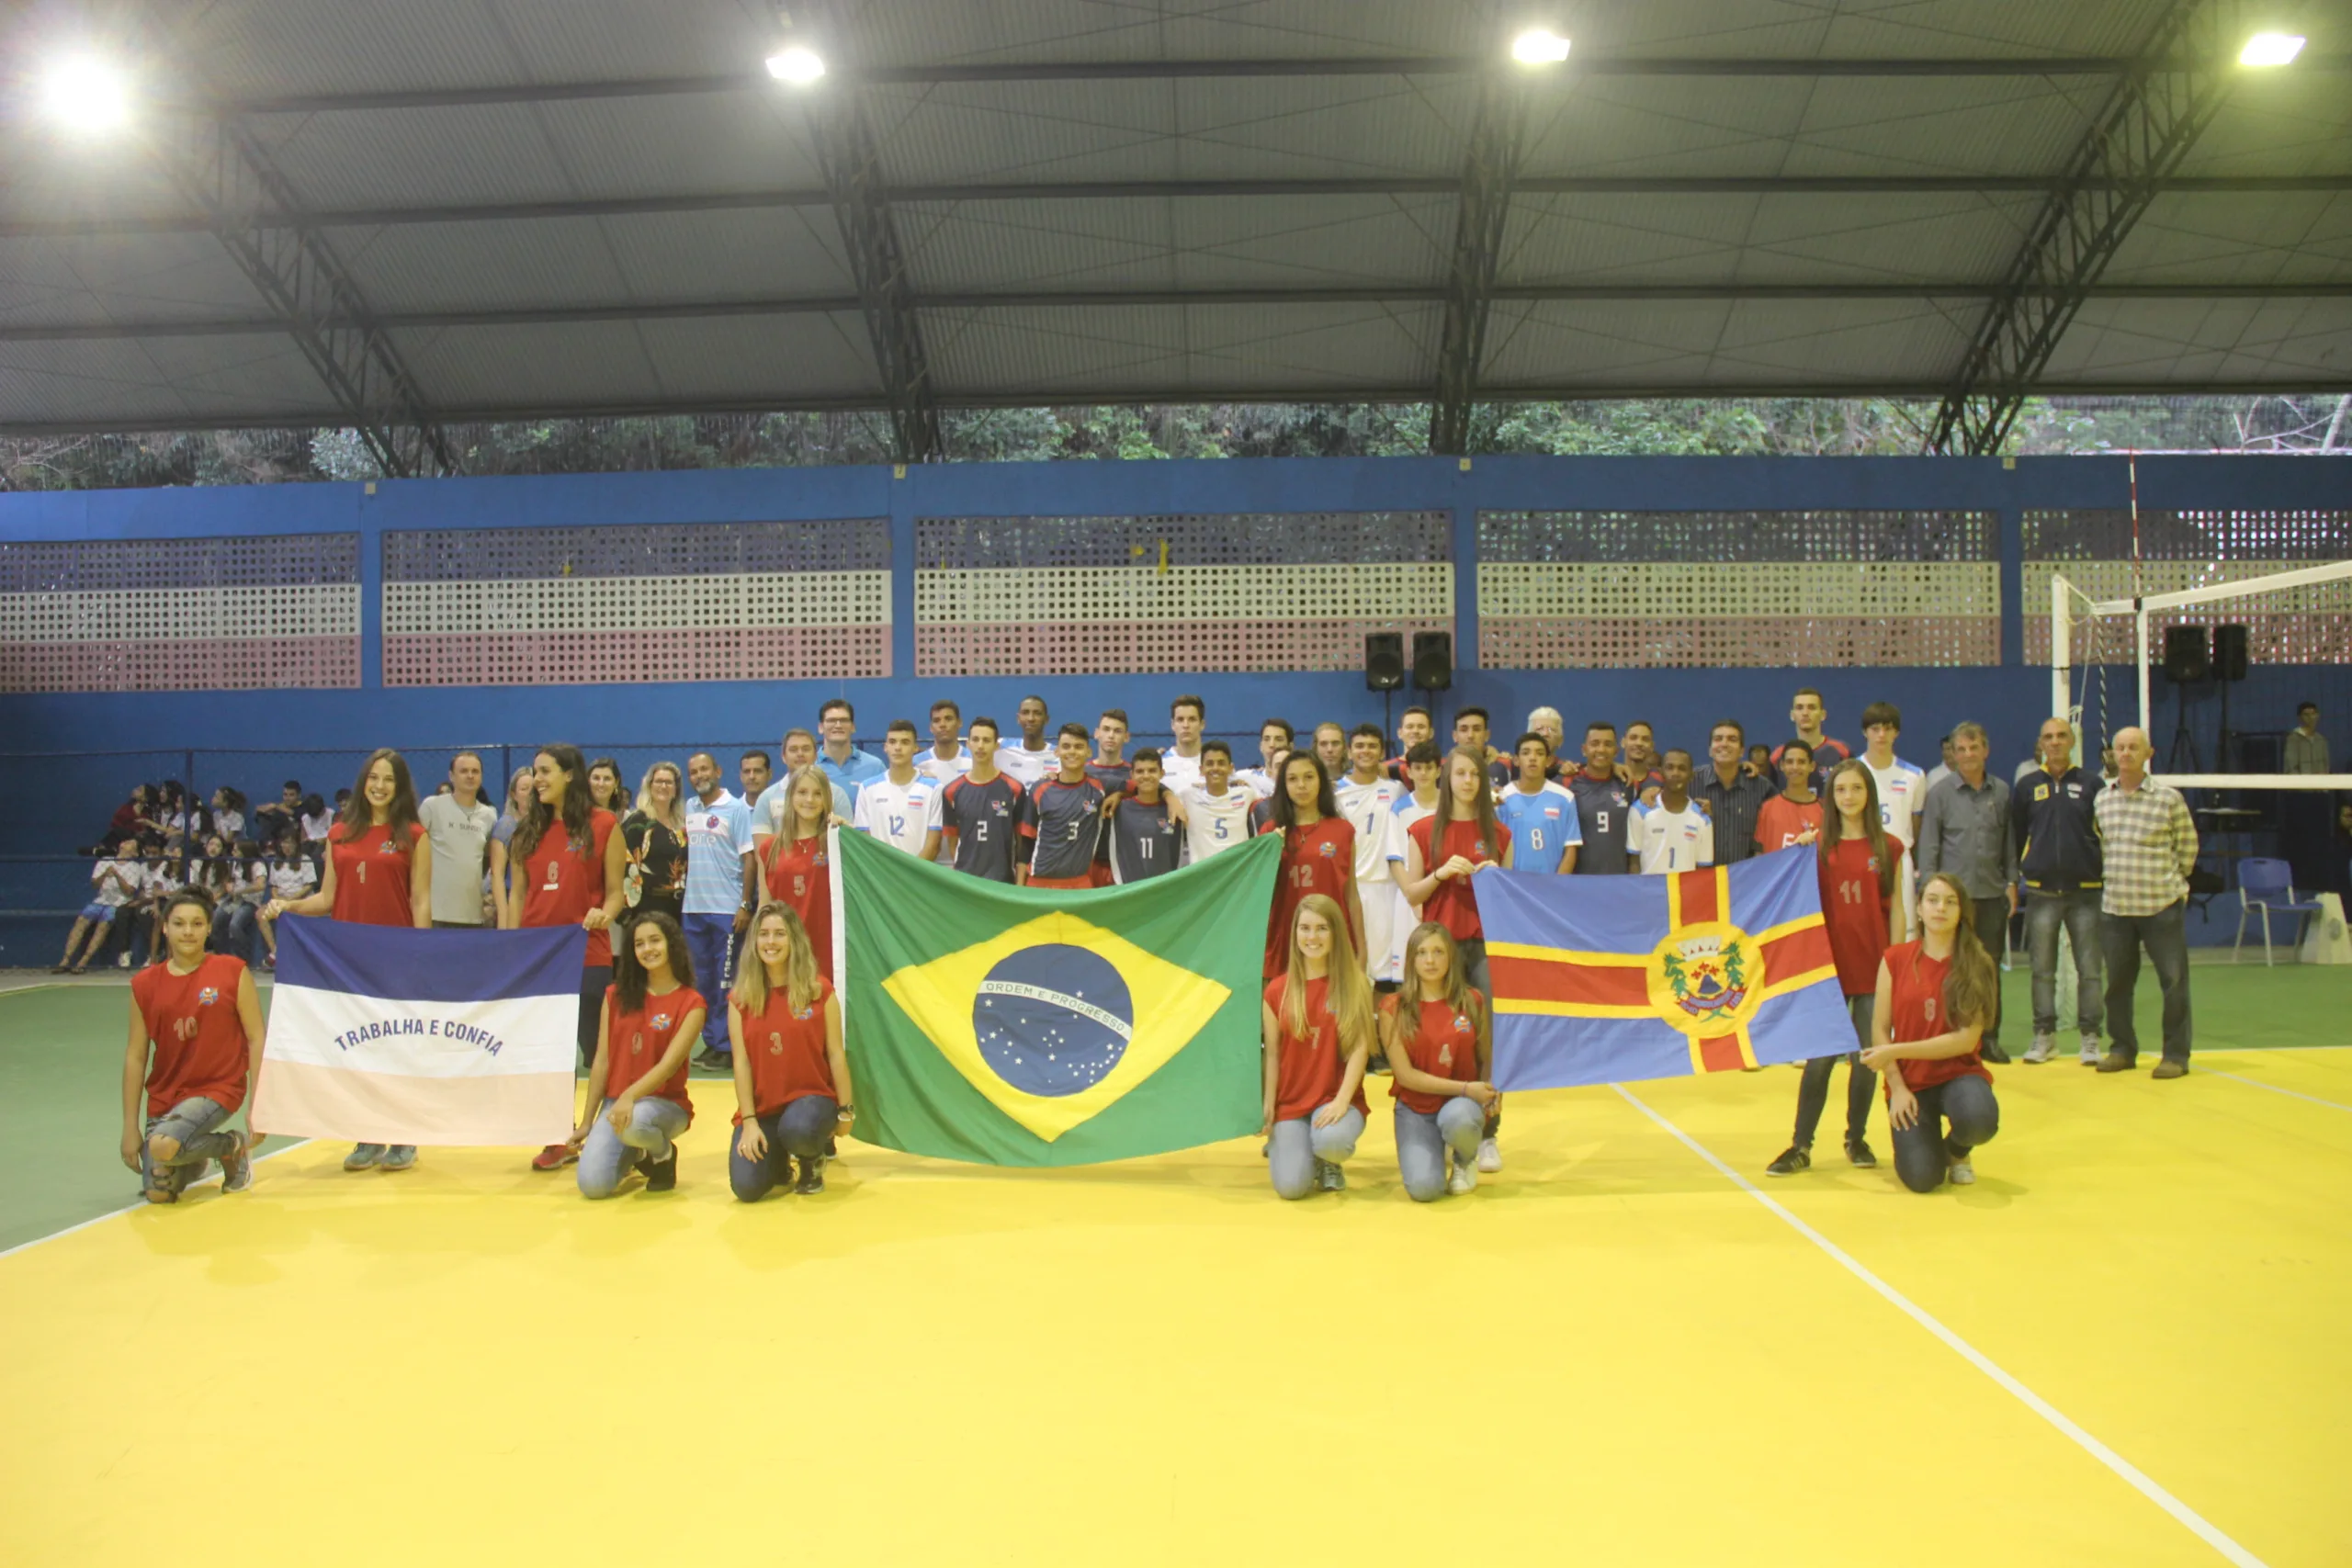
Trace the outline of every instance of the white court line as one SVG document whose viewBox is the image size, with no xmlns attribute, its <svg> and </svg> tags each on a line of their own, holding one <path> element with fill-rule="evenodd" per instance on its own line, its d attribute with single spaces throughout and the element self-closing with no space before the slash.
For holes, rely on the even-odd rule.
<svg viewBox="0 0 2352 1568">
<path fill-rule="evenodd" d="M 151 1205 L 142 1199 L 118 1209 L 73 1224 L 55 1232 L 23 1242 L 0 1251 L 0 1261 L 17 1254 L 133 1212 L 161 1205 Z M 254 1156 L 254 1163 L 257 1164 L 307 1144 L 311 1139 L 302 1138 Z M 217 1172 L 192 1183 L 185 1190 L 211 1184 L 222 1179 Z"/>
<path fill-rule="evenodd" d="M 1613 1084 L 1616 1092 L 1724 1176 L 1855 1276 L 2205 1541 L 2239 1568 L 2267 1568 L 2259 1559 L 2083 1428 L 1888 1283 L 1624 1088 Z"/>
<path fill-rule="evenodd" d="M 2208 1073 L 2243 1083 L 2278 1094 L 2352 1113 L 2352 1106 L 2281 1088 L 2234 1073 L 2209 1067 L 2204 1069 Z"/>
</svg>

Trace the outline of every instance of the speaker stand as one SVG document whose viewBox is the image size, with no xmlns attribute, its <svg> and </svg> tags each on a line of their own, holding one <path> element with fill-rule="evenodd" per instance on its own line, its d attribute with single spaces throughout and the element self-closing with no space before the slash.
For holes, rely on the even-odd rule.
<svg viewBox="0 0 2352 1568">
<path fill-rule="evenodd" d="M 2164 771 L 2170 773 L 2198 773 L 2203 771 L 2197 746 L 2185 716 L 2186 700 L 2186 682 L 2175 682 L 2177 724 Z M 2188 765 L 2184 768 L 2181 764 L 2185 752 Z"/>
</svg>

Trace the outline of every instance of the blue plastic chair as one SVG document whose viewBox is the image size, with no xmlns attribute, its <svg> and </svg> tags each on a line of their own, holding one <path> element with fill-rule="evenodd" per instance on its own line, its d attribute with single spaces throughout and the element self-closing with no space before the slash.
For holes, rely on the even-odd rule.
<svg viewBox="0 0 2352 1568">
<path fill-rule="evenodd" d="M 2261 910 L 2266 967 L 2273 964 L 2269 920 L 2272 912 L 2295 915 L 2295 946 L 2301 946 L 2304 917 L 2320 912 L 2323 907 L 2315 901 L 2295 901 L 2291 880 L 2291 868 L 2287 862 L 2278 859 L 2249 857 L 2239 862 L 2241 917 L 2233 954 L 2233 964 L 2239 957 L 2248 912 Z"/>
</svg>

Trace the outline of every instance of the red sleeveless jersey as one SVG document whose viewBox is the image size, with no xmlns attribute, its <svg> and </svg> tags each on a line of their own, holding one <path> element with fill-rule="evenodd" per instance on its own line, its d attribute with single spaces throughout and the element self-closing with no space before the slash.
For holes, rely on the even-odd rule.
<svg viewBox="0 0 2352 1568">
<path fill-rule="evenodd" d="M 413 927 L 411 896 L 414 848 L 425 833 L 421 825 L 411 824 L 396 844 L 389 829 L 380 825 L 369 828 L 354 839 L 344 840 L 339 827 L 331 833 L 329 845 L 336 884 L 333 919 L 375 926 Z"/>
<path fill-rule="evenodd" d="M 822 833 L 809 838 L 777 841 L 767 876 L 767 887 L 774 899 L 791 908 L 806 927 L 820 974 L 830 983 L 832 977 L 833 953 L 828 840 Z"/>
<path fill-rule="evenodd" d="M 605 901 L 605 852 L 616 821 L 614 813 L 596 807 L 589 818 L 591 842 L 584 856 L 571 843 L 560 819 L 553 821 L 522 864 L 526 901 L 519 925 L 533 928 L 579 924 L 590 910 Z M 584 967 L 610 966 L 613 961 L 608 929 L 590 931 L 583 961 Z"/>
<path fill-rule="evenodd" d="M 243 959 L 212 953 L 187 975 L 173 974 L 168 962 L 145 967 L 134 976 L 130 991 L 154 1050 L 146 1080 L 148 1115 L 160 1117 L 183 1100 L 201 1096 L 233 1112 L 244 1100 L 248 1085 L 249 1048 L 237 1009 L 238 990 L 247 967 Z"/>
<path fill-rule="evenodd" d="M 1488 856 L 1475 819 L 1462 818 L 1448 823 L 1442 843 L 1432 843 L 1437 820 L 1431 816 L 1414 822 L 1408 832 L 1420 852 L 1425 874 L 1457 855 L 1476 864 L 1498 863 L 1511 841 L 1509 827 L 1497 823 L 1497 853 Z M 1421 919 L 1442 925 L 1459 942 L 1484 940 L 1474 885 L 1476 876 L 1461 876 L 1441 883 L 1421 908 Z"/>
<path fill-rule="evenodd" d="M 1395 1046 L 1415 1068 L 1426 1074 L 1461 1083 L 1475 1081 L 1478 1076 L 1476 1026 L 1471 1013 L 1454 1011 L 1441 999 L 1420 1002 L 1417 1025 L 1412 1020 L 1401 1023 Z M 1421 1114 L 1435 1114 L 1450 1096 L 1408 1089 L 1400 1085 L 1392 1089 L 1395 1100 Z M 1388 998 L 1388 1009 L 1393 1012 L 1398 1005 L 1394 996 Z M 1473 988 L 1471 997 L 1481 996 Z"/>
<path fill-rule="evenodd" d="M 1842 839 L 1833 845 L 1827 857 L 1817 857 L 1819 891 L 1826 931 L 1841 989 L 1849 997 L 1874 994 L 1879 964 L 1887 947 L 1892 893 L 1882 893 L 1878 863 L 1867 839 Z M 1899 853 L 1899 843 L 1888 840 L 1890 852 Z"/>
<path fill-rule="evenodd" d="M 1338 1025 L 1327 1000 L 1328 980 L 1309 980 L 1305 998 L 1306 1033 L 1293 1035 L 1286 1027 L 1283 1006 L 1289 976 L 1283 976 L 1271 982 L 1264 990 L 1264 1004 L 1272 1010 L 1281 1036 L 1277 1074 L 1275 1119 L 1279 1121 L 1310 1116 L 1331 1100 L 1344 1077 L 1344 1059 L 1338 1043 Z M 1360 1080 L 1351 1103 L 1358 1111 L 1369 1111 Z"/>
<path fill-rule="evenodd" d="M 1287 964 L 1292 921 L 1300 902 L 1309 894 L 1321 893 L 1335 899 L 1350 925 L 1349 941 L 1354 942 L 1353 916 L 1347 895 L 1353 877 L 1355 832 L 1352 823 L 1336 815 L 1308 826 L 1285 830 L 1270 822 L 1261 833 L 1283 833 L 1283 848 L 1270 923 L 1262 974 L 1270 978 L 1281 975 Z"/>
<path fill-rule="evenodd" d="M 642 1009 L 622 1013 L 616 987 L 607 987 L 605 1006 L 608 1021 L 606 1097 L 616 1098 L 656 1066 L 688 1013 L 705 1008 L 704 999 L 695 988 L 682 986 L 663 995 L 647 995 Z M 687 1111 L 690 1122 L 693 1109 L 688 1090 L 689 1061 L 683 1055 L 672 1076 L 644 1093 L 673 1101 Z"/>
<path fill-rule="evenodd" d="M 826 1049 L 826 1004 L 833 990 L 829 982 L 820 981 L 818 996 L 808 1007 L 795 1011 L 784 987 L 771 987 L 763 1012 L 754 1015 L 735 1004 L 743 1049 L 751 1059 L 755 1114 L 766 1116 L 800 1099 L 817 1095 L 839 1100 Z M 740 1111 L 733 1120 L 741 1124 Z"/>
<path fill-rule="evenodd" d="M 1888 948 L 1883 958 L 1892 981 L 1890 1039 L 1896 1043 L 1922 1041 L 1949 1032 L 1953 1026 L 1945 1014 L 1945 986 L 1951 962 L 1927 957 L 1921 942 L 1912 941 Z M 1916 1091 L 1969 1075 L 1991 1080 L 1977 1051 L 1962 1055 L 1934 1060 L 1898 1059 L 1896 1065 L 1907 1088 Z"/>
</svg>

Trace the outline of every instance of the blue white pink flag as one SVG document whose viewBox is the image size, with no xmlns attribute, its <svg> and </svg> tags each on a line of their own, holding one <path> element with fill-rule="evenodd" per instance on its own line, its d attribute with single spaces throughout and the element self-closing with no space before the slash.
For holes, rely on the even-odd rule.
<svg viewBox="0 0 2352 1568">
<path fill-rule="evenodd" d="M 1803 847 L 1731 865 L 1673 874 L 1557 877 L 1489 871 L 1476 885 L 1494 991 L 1494 1082 L 1504 1089 L 1568 1087 L 1735 1070 L 1852 1050 L 1855 1043 L 1820 911 L 1815 852 Z"/>
<path fill-rule="evenodd" d="M 266 1133 L 412 1145 L 546 1145 L 568 1138 L 573 1121 L 578 1000 L 586 932 L 577 926 L 510 931 L 398 929 L 288 916 L 278 924 L 278 964 L 253 1119 Z"/>
</svg>

